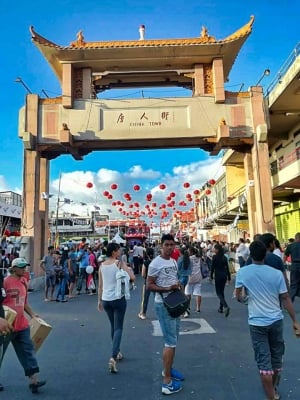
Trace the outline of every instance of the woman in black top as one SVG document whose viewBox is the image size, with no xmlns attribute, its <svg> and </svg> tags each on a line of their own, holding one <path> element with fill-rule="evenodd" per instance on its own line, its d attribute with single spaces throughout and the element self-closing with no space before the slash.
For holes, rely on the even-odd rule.
<svg viewBox="0 0 300 400">
<path fill-rule="evenodd" d="M 225 317 L 229 317 L 230 309 L 225 299 L 224 291 L 227 279 L 230 282 L 231 277 L 228 264 L 228 260 L 224 255 L 224 248 L 219 244 L 214 245 L 214 255 L 212 259 L 211 271 L 210 276 L 211 279 L 215 278 L 215 287 L 216 293 L 220 301 L 220 306 L 217 312 L 223 313 L 223 309 L 224 311 Z"/>
</svg>

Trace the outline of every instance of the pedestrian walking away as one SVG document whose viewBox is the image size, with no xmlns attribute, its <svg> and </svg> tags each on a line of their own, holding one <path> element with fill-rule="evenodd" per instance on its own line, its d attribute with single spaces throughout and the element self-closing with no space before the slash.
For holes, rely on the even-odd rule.
<svg viewBox="0 0 300 400">
<path fill-rule="evenodd" d="M 200 313 L 201 309 L 202 295 L 201 291 L 202 285 L 202 281 L 201 264 L 202 262 L 200 249 L 190 245 L 188 252 L 189 252 L 189 257 L 191 264 L 191 271 L 188 277 L 187 285 L 185 287 L 185 293 L 188 297 L 191 305 L 192 296 L 195 295 L 196 307 L 196 312 Z M 184 317 L 188 317 L 190 314 L 190 305 L 184 316 Z"/>
<path fill-rule="evenodd" d="M 215 279 L 215 290 L 220 302 L 218 312 L 223 313 L 227 318 L 230 312 L 230 309 L 225 299 L 225 294 L 224 294 L 226 282 L 231 282 L 231 276 L 229 268 L 228 261 L 227 257 L 225 257 L 223 248 L 220 244 L 216 244 L 213 249 L 214 253 L 215 253 L 212 259 L 212 263 L 211 267 L 210 278 L 211 280 Z"/>
<path fill-rule="evenodd" d="M 280 304 L 287 310 L 293 324 L 294 333 L 298 336 L 300 335 L 300 326 L 296 319 L 295 312 L 287 288 L 284 277 L 281 271 L 265 264 L 264 260 L 266 255 L 267 250 L 265 245 L 262 241 L 258 240 L 251 243 L 250 248 L 250 253 L 253 263 L 240 269 L 237 274 L 235 286 L 236 288 L 235 293 L 236 297 L 239 302 L 244 302 L 243 289 L 245 290 L 248 297 L 248 321 L 253 348 L 263 388 L 268 400 L 280 400 L 280 395 L 278 389 L 282 367 L 282 362 L 285 348 L 283 336 L 283 316 Z"/>
<path fill-rule="evenodd" d="M 153 258 L 154 253 L 151 253 L 147 254 L 146 252 L 146 256 L 142 267 L 142 277 L 144 280 L 142 290 L 142 298 L 140 310 L 138 317 L 143 320 L 147 319 L 146 318 L 146 314 L 148 306 L 150 294 L 151 294 L 151 291 L 147 289 L 146 283 L 147 279 L 148 272 L 148 268 Z"/>
</svg>

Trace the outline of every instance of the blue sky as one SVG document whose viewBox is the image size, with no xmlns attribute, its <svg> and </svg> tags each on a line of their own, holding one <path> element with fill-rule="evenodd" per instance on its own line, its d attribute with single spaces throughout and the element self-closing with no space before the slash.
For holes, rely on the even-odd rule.
<svg viewBox="0 0 300 400">
<path fill-rule="evenodd" d="M 169 1 L 103 0 L 99 1 L 55 0 L 42 4 L 36 0 L 15 3 L 7 0 L 2 0 L 0 4 L 0 16 L 2 32 L 1 46 L 2 50 L 0 82 L 2 91 L 1 105 L 0 190 L 22 191 L 22 183 L 23 143 L 18 137 L 18 110 L 24 104 L 25 92 L 22 85 L 15 83 L 16 77 L 21 77 L 33 92 L 42 96 L 42 88 L 51 96 L 58 96 L 61 92 L 60 86 L 50 67 L 30 39 L 29 26 L 33 25 L 36 31 L 53 42 L 62 45 L 67 45 L 76 38 L 76 33 L 82 28 L 86 41 L 115 40 L 127 40 L 138 39 L 138 26 L 143 23 L 146 27 L 146 39 L 198 37 L 203 24 L 207 27 L 210 35 L 222 40 L 249 21 L 250 15 L 256 16 L 252 33 L 244 45 L 231 71 L 230 80 L 226 85 L 227 90 L 238 91 L 241 85 L 246 89 L 257 82 L 265 68 L 269 68 L 271 72 L 270 76 L 263 79 L 262 84 L 266 88 L 272 80 L 299 40 L 299 27 L 300 4 L 298 0 L 287 1 L 283 0 L 273 1 L 269 0 L 253 1 L 219 0 L 211 1 L 191 0 L 185 3 L 177 0 Z M 182 182 L 189 181 L 192 188 L 200 187 L 207 179 L 216 177 L 220 172 L 220 163 L 218 159 L 209 157 L 205 152 L 195 149 L 113 152 L 95 152 L 87 156 L 84 161 L 77 162 L 66 156 L 51 161 L 51 185 L 50 192 L 57 195 L 59 175 L 62 171 L 62 197 L 72 198 L 74 204 L 83 201 L 91 204 L 96 201 L 108 205 L 101 193 L 113 182 L 120 184 L 118 196 L 122 196 L 123 191 L 130 190 L 135 183 L 140 184 L 143 189 L 149 191 L 162 182 L 168 183 L 170 190 L 182 191 Z M 166 95 L 176 97 L 184 94 L 179 90 L 174 88 L 173 92 L 168 89 Z M 146 89 L 145 94 L 150 97 L 156 97 L 160 94 L 154 89 Z M 105 98 L 116 96 L 115 92 L 106 92 L 101 97 Z M 92 190 L 87 190 L 86 185 L 91 180 L 94 185 Z"/>
</svg>

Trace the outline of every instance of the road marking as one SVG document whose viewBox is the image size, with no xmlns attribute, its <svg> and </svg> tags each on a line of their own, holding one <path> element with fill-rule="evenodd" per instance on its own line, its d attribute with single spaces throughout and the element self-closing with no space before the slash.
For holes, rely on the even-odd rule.
<svg viewBox="0 0 300 400">
<path fill-rule="evenodd" d="M 206 320 L 201 318 L 189 318 L 187 319 L 182 319 L 181 322 L 180 335 L 197 334 L 202 334 L 207 333 L 211 334 L 216 332 Z M 150 322 L 152 322 L 153 330 L 153 336 L 163 336 L 160 327 L 159 322 L 158 320 L 154 320 Z"/>
</svg>

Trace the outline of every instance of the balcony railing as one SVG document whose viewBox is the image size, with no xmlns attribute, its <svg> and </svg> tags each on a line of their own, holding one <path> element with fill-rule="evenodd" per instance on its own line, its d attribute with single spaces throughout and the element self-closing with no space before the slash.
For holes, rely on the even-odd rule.
<svg viewBox="0 0 300 400">
<path fill-rule="evenodd" d="M 278 170 L 282 170 L 294 162 L 300 159 L 300 147 L 298 147 L 291 152 L 282 156 L 278 159 Z M 275 170 L 273 165 L 273 169 L 272 168 L 273 163 L 271 163 L 271 171 L 274 169 Z"/>
<path fill-rule="evenodd" d="M 275 87 L 279 84 L 280 84 L 283 77 L 286 74 L 290 67 L 294 62 L 299 55 L 300 53 L 300 41 L 293 50 L 292 52 L 284 63 L 275 77 L 271 82 L 266 91 L 266 96 L 268 96 Z"/>
</svg>

